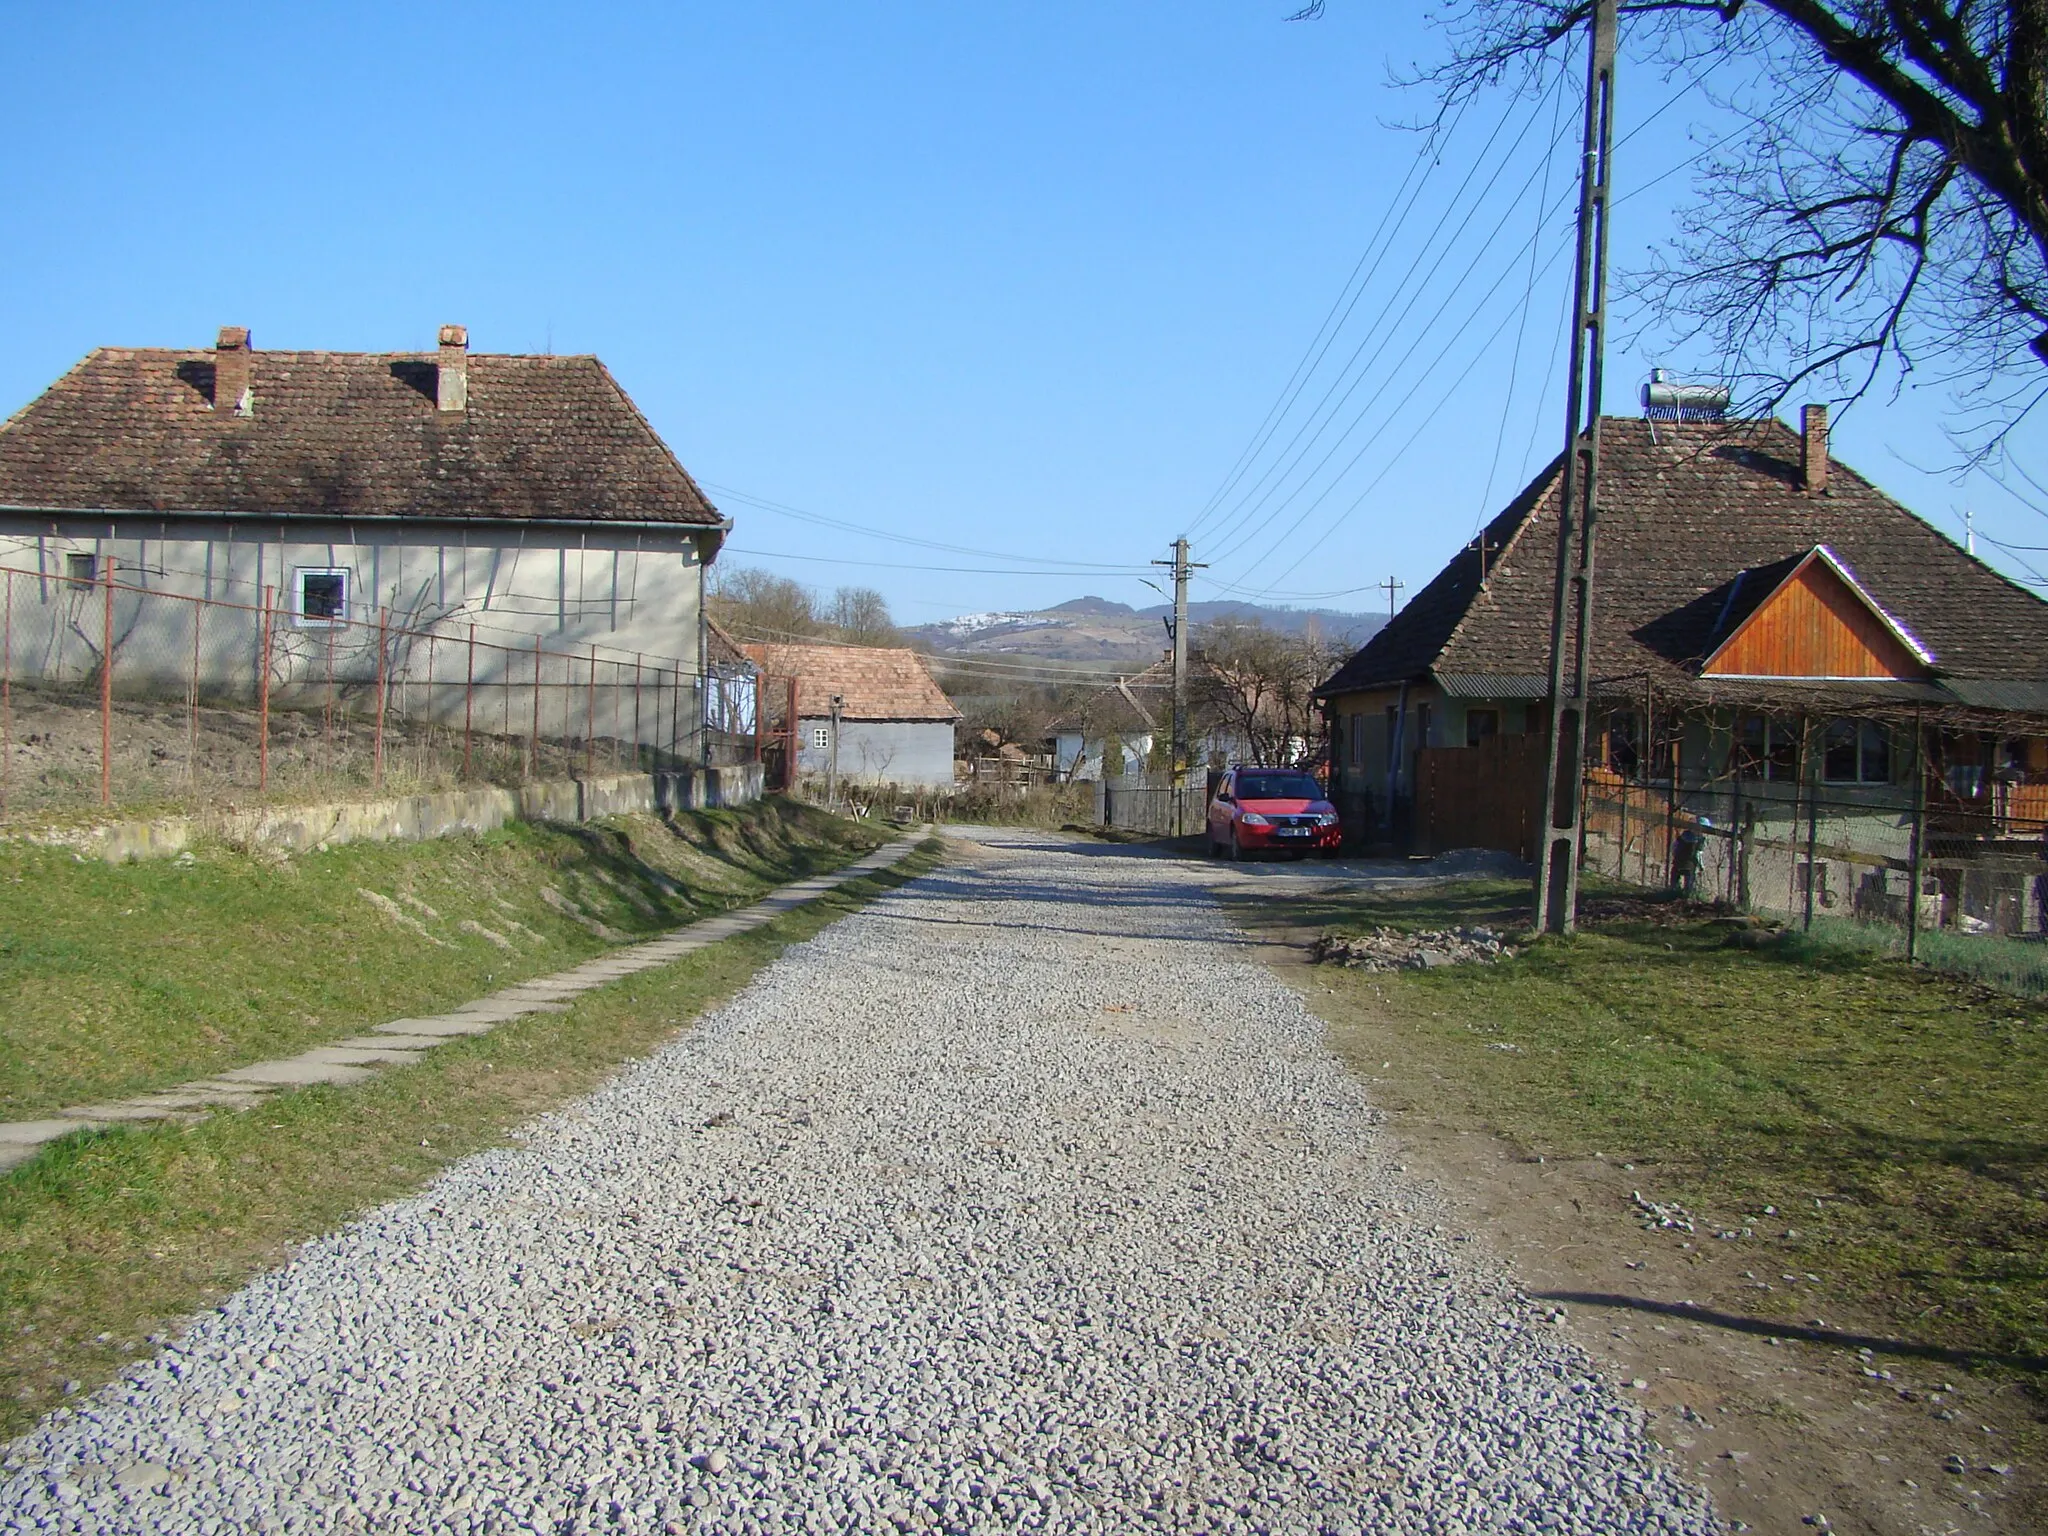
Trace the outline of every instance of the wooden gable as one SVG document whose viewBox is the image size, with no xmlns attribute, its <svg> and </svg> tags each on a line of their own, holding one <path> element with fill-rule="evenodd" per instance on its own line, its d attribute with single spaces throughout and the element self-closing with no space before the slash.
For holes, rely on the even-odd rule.
<svg viewBox="0 0 2048 1536">
<path fill-rule="evenodd" d="M 1854 580 L 1825 546 L 1818 546 L 1751 610 L 1705 662 L 1701 675 L 1742 678 L 1917 680 L 1929 676 L 1934 658 Z"/>
</svg>

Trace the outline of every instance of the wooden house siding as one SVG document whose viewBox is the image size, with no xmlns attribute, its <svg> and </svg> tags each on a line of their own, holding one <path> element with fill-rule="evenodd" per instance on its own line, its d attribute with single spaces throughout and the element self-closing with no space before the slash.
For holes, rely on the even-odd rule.
<svg viewBox="0 0 2048 1536">
<path fill-rule="evenodd" d="M 1707 664 L 1703 675 L 1732 677 L 1913 679 L 1925 676 L 1927 669 L 1831 568 L 1817 560 L 1807 564 L 1753 612 Z"/>
</svg>

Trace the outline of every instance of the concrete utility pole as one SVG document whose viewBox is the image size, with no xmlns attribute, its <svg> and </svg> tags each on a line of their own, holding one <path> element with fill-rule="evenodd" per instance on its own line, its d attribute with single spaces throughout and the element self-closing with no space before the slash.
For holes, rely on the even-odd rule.
<svg viewBox="0 0 2048 1536">
<path fill-rule="evenodd" d="M 836 809 L 838 804 L 839 757 L 841 718 L 843 706 L 843 695 L 836 693 L 830 696 L 830 733 L 828 767 L 828 809 Z"/>
<path fill-rule="evenodd" d="M 1189 541 L 1184 536 L 1173 543 L 1173 558 L 1169 561 L 1153 561 L 1157 565 L 1171 565 L 1174 581 L 1172 636 L 1173 691 L 1171 736 L 1174 836 L 1182 833 L 1179 791 L 1185 786 L 1189 767 L 1187 590 L 1190 571 L 1207 567 L 1191 563 Z"/>
<path fill-rule="evenodd" d="M 1566 438 L 1558 512 L 1558 560 L 1553 599 L 1547 765 L 1543 784 L 1544 824 L 1534 890 L 1537 930 L 1565 934 L 1575 929 L 1586 754 L 1605 312 L 1606 265 L 1618 0 L 1594 0 L 1592 8 L 1575 273 L 1574 346 L 1569 368 Z M 1567 618 L 1575 606 L 1575 623 L 1571 626 L 1572 670 L 1567 693 Z"/>
</svg>

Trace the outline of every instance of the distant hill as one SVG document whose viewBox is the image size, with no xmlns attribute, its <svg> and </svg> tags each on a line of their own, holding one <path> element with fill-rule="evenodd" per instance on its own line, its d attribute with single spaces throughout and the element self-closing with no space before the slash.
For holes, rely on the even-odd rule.
<svg viewBox="0 0 2048 1536">
<path fill-rule="evenodd" d="M 939 655 L 1009 655 L 1116 666 L 1150 664 L 1169 644 L 1164 620 L 1172 615 L 1169 603 L 1143 608 L 1086 595 L 1038 610 L 977 613 L 904 630 L 910 641 Z M 1240 601 L 1213 600 L 1189 603 L 1190 623 L 1196 626 L 1228 618 L 1256 621 L 1286 633 L 1300 633 L 1313 624 L 1338 641 L 1361 645 L 1386 623 L 1383 617 L 1331 610 L 1278 608 Z"/>
</svg>

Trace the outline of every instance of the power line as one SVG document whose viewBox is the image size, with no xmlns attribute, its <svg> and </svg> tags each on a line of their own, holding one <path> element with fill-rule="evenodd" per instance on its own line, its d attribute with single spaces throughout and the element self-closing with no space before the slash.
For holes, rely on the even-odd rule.
<svg viewBox="0 0 2048 1536">
<path fill-rule="evenodd" d="M 808 555 L 750 549 L 728 546 L 728 553 L 750 558 L 789 560 L 824 564 L 950 574 L 987 574 L 1024 577 L 1051 577 L 1074 582 L 1086 575 L 1137 575 L 1149 569 L 1145 566 L 1099 566 L 1086 571 L 1064 570 L 1021 570 L 1004 567 L 967 567 L 880 561 L 847 557 Z"/>
<path fill-rule="evenodd" d="M 1391 238 L 1395 209 L 1400 208 L 1404 219 L 1408 208 L 1402 206 L 1402 198 L 1417 169 L 1428 163 L 1432 168 L 1442 162 L 1435 143 L 1427 143 L 1419 149 L 1355 265 L 1266 416 L 1228 474 L 1186 531 L 1185 537 L 1199 531 L 1246 472 L 1319 364 L 1366 290 L 1367 282 L 1360 282 L 1384 232 Z M 1470 97 L 1440 141 L 1447 142 L 1453 135 Z M 1415 187 L 1416 199 L 1430 178 L 1426 172 L 1421 183 Z"/>
<path fill-rule="evenodd" d="M 1134 569 L 1150 569 L 1143 565 L 1130 566 L 1060 560 L 1048 557 L 1009 554 L 925 539 L 871 527 L 851 521 L 812 512 L 705 481 L 703 485 L 726 498 L 797 520 L 863 536 L 957 555 L 1029 565 L 1061 567 L 1074 572 L 1088 571 L 1121 573 Z M 779 558 L 823 558 L 815 557 L 783 556 Z M 928 569 L 911 566 L 905 569 Z"/>
<path fill-rule="evenodd" d="M 1281 538 L 1272 542 L 1248 570 L 1256 570 L 1258 566 L 1273 558 L 1280 548 L 1300 527 L 1307 517 L 1349 474 L 1366 452 L 1391 423 L 1391 418 L 1361 447 L 1360 452 L 1353 457 L 1322 491 L 1304 512 L 1302 516 L 1297 518 Z M 1336 529 L 1363 501 L 1366 495 L 1380 483 L 1421 434 L 1421 427 L 1416 430 L 1374 478 L 1370 485 L 1346 508 L 1325 532 L 1316 539 L 1276 581 L 1284 579 L 1285 575 L 1298 567 L 1316 549 L 1320 547 Z M 1639 191 L 1654 183 L 1665 179 L 1690 165 L 1695 164 L 1737 135 L 1731 133 L 1713 142 L 1659 175 L 1650 182 L 1643 184 Z M 1636 125 L 1628 134 L 1623 136 L 1621 142 L 1625 143 L 1646 130 L 1658 119 L 1684 98 L 1684 92 L 1675 92 L 1641 122 Z M 1479 312 L 1505 279 L 1507 273 L 1503 272 L 1502 277 L 1497 280 L 1480 299 L 1465 322 L 1454 335 L 1452 339 L 1453 343 L 1477 320 Z M 1256 530 L 1248 528 L 1245 534 L 1241 536 L 1217 558 L 1224 558 L 1242 548 Z M 1523 249 L 1528 249 L 1540 242 L 1542 222 L 1556 210 L 1550 210 L 1539 218 L 1538 230 Z M 1365 412 L 1371 409 L 1372 402 L 1369 401 L 1358 417 L 1354 418 L 1352 426 L 1347 428 L 1344 437 L 1348 437 L 1362 419 Z M 1441 363 L 1442 355 L 1420 377 L 1427 378 Z M 1474 261 L 1460 278 L 1461 285 L 1478 263 Z M 1408 357 L 1413 355 L 1416 347 L 1412 344 L 1400 363 L 1405 363 Z M 1437 316 L 1432 316 L 1430 323 L 1432 326 L 1448 304 L 1439 307 Z M 1306 482 L 1286 499 L 1290 502 L 1305 487 Z M 1544 264 L 1543 270 L 1547 271 L 1549 267 L 1554 265 L 1557 258 L 1553 256 L 1550 261 Z M 1504 326 L 1496 329 L 1493 337 L 1489 339 L 1488 345 L 1499 336 Z M 1250 588 L 1248 584 L 1240 588 L 1240 590 L 1253 591 L 1262 590 Z M 1528 450 L 1525 450 L 1524 461 L 1524 469 L 1526 472 Z M 1320 462 L 1317 471 L 1311 471 L 1310 480 L 1321 469 Z M 1519 249 L 1515 254 L 1515 260 L 1519 260 L 1521 253 Z M 1555 360 L 1555 344 L 1552 355 L 1552 367 Z M 1330 456 L 1326 454 L 1322 463 L 1327 463 Z M 1496 233 L 1499 227 L 1504 227 L 1505 219 L 1501 226 L 1497 226 Z M 1533 292 L 1533 281 L 1529 286 Z M 1340 445 L 1345 438 L 1339 438 Z M 1284 506 L 1288 503 L 1284 501 L 1280 504 Z M 1532 251 L 1532 264 L 1535 257 Z M 1444 399 L 1450 398 L 1447 393 Z M 1384 388 L 1378 393 L 1384 393 Z M 1547 159 L 1545 165 L 1547 171 Z M 1626 199 L 1616 199 L 1621 201 Z"/>
<path fill-rule="evenodd" d="M 1389 415 L 1367 438 L 1341 469 L 1326 483 L 1277 540 L 1273 540 L 1246 571 L 1247 575 L 1270 559 L 1336 489 L 1393 424 L 1403 406 L 1413 401 L 1413 390 L 1439 370 L 1450 356 L 1450 350 L 1479 320 L 1486 305 L 1514 272 L 1511 264 L 1502 271 L 1474 303 L 1447 342 L 1439 343 L 1435 356 L 1418 376 L 1403 381 L 1408 392 Z M 1369 399 L 1303 482 L 1271 511 L 1278 513 L 1302 493 L 1349 439 L 1395 382 L 1391 376 Z M 1458 280 L 1458 284 L 1416 335 L 1394 366 L 1398 373 L 1431 337 L 1431 330 L 1443 316 L 1456 295 L 1485 258 L 1487 248 L 1483 246 Z M 1226 549 L 1215 557 L 1219 563 L 1238 551 L 1264 530 L 1260 525 L 1247 525 L 1243 533 Z M 1506 329 L 1505 317 L 1488 344 Z M 1520 261 L 1519 248 L 1511 258 L 1511 263 Z M 1506 225 L 1505 217 L 1494 233 Z"/>
<path fill-rule="evenodd" d="M 1283 481 L 1312 449 L 1350 397 L 1363 384 L 1430 285 L 1426 275 L 1411 295 L 1408 291 L 1465 196 L 1513 114 L 1505 112 L 1396 285 L 1376 319 L 1270 466 L 1226 515 L 1230 520 L 1224 539 L 1248 525 L 1270 498 L 1268 488 L 1277 473 Z M 1497 160 L 1480 197 L 1491 191 L 1540 117 L 1540 100 L 1507 153 Z M 1470 224 L 1480 205 L 1476 199 L 1448 239 L 1453 244 Z M 1359 359 L 1378 336 L 1379 346 L 1360 368 Z M 1386 316 L 1405 293 L 1408 297 L 1390 323 Z M 1332 406 L 1330 401 L 1349 376 L 1353 381 Z"/>
</svg>

